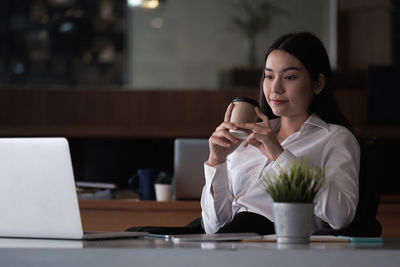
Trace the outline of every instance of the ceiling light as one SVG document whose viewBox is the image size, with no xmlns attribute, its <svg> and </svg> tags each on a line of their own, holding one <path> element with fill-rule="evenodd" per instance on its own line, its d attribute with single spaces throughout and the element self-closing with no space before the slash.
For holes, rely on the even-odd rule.
<svg viewBox="0 0 400 267">
<path fill-rule="evenodd" d="M 159 1 L 157 0 L 144 0 L 141 5 L 141 7 L 151 9 L 157 8 L 159 5 Z"/>
<path fill-rule="evenodd" d="M 141 5 L 143 1 L 144 0 L 127 0 L 127 3 L 129 7 L 137 7 Z"/>
<path fill-rule="evenodd" d="M 133 8 L 138 7 L 149 9 L 154 9 L 158 7 L 159 7 L 160 3 L 164 2 L 166 1 L 160 0 L 127 0 L 127 2 L 128 6 Z"/>
</svg>

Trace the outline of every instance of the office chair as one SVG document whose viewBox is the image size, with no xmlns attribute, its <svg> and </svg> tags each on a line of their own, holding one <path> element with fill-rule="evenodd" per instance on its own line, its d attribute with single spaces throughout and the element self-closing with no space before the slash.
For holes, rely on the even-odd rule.
<svg viewBox="0 0 400 267">
<path fill-rule="evenodd" d="M 379 203 L 380 195 L 378 176 L 376 165 L 378 154 L 377 144 L 378 140 L 372 137 L 359 137 L 358 139 L 361 151 L 359 183 L 359 202 L 357 206 L 355 216 L 352 222 L 348 227 L 340 229 L 333 229 L 326 223 L 321 221 L 317 222 L 317 229 L 312 235 L 333 235 L 337 236 L 341 235 L 345 236 L 362 237 L 377 237 L 381 235 L 382 227 L 380 223 L 376 218 Z"/>
<path fill-rule="evenodd" d="M 312 235 L 328 235 L 341 236 L 364 237 L 377 237 L 381 235 L 382 227 L 380 223 L 376 218 L 380 197 L 380 193 L 378 179 L 379 175 L 376 166 L 378 155 L 377 139 L 373 137 L 359 137 L 358 140 L 360 147 L 361 154 L 360 161 L 359 188 L 359 201 L 356 210 L 355 216 L 351 224 L 347 227 L 340 229 L 333 229 L 325 222 L 317 219 L 315 227 L 317 230 Z M 191 226 L 196 226 L 200 224 L 200 218 L 188 225 Z"/>
</svg>

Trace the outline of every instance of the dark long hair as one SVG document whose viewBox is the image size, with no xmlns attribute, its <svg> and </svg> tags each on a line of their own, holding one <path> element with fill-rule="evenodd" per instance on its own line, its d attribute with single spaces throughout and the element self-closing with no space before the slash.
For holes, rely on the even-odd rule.
<svg viewBox="0 0 400 267">
<path fill-rule="evenodd" d="M 277 39 L 268 49 L 265 56 L 265 63 L 271 51 L 278 50 L 282 50 L 294 56 L 305 66 L 309 73 L 312 81 L 317 81 L 319 74 L 325 75 L 326 81 L 323 90 L 318 94 L 313 96 L 312 102 L 310 106 L 310 112 L 315 113 L 328 123 L 338 124 L 346 127 L 350 130 L 352 129 L 350 124 L 338 108 L 331 88 L 330 87 L 330 81 L 332 73 L 328 56 L 325 48 L 322 43 L 317 37 L 310 33 L 304 32 L 286 34 Z M 267 102 L 264 94 L 263 85 L 264 73 L 261 80 L 259 102 L 262 112 L 271 118 L 277 117 L 273 113 Z"/>
</svg>

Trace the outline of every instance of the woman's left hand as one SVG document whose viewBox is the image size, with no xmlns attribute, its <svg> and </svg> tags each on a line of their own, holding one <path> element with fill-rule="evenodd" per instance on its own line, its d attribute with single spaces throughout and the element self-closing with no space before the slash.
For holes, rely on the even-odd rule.
<svg viewBox="0 0 400 267">
<path fill-rule="evenodd" d="M 275 161 L 284 150 L 277 138 L 275 133 L 272 129 L 270 125 L 269 118 L 264 114 L 260 111 L 257 106 L 255 109 L 257 116 L 263 121 L 259 123 L 236 123 L 236 127 L 244 129 L 251 130 L 252 132 L 244 142 L 243 145 L 246 146 L 249 144 L 254 146 L 258 148 L 263 154 L 271 160 Z"/>
</svg>

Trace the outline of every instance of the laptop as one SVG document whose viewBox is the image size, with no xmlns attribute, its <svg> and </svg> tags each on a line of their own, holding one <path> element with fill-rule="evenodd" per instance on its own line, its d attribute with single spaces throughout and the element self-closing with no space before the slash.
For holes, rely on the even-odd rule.
<svg viewBox="0 0 400 267">
<path fill-rule="evenodd" d="M 174 171 L 175 193 L 175 199 L 180 200 L 199 200 L 205 183 L 204 170 L 204 162 L 208 159 L 209 153 L 208 139 L 191 139 L 179 138 L 174 140 Z"/>
<path fill-rule="evenodd" d="M 71 160 L 68 141 L 64 138 L 0 138 L 0 237 L 37 238 L 68 239 L 84 240 L 137 237 L 147 235 L 147 233 L 135 232 L 101 232 L 83 233 L 83 232 Z"/>
</svg>

